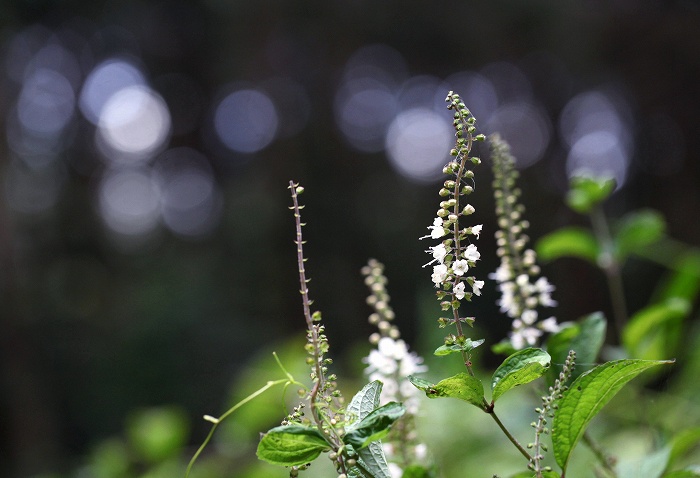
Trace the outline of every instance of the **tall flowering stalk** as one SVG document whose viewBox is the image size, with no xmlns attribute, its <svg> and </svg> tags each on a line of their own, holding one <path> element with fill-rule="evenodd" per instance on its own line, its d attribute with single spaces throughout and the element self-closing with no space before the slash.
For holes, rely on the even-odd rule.
<svg viewBox="0 0 700 478">
<path fill-rule="evenodd" d="M 462 200 L 474 191 L 474 172 L 468 168 L 470 164 L 477 165 L 482 161 L 477 157 L 471 157 L 471 152 L 474 142 L 485 140 L 483 134 L 476 135 L 476 121 L 457 93 L 450 91 L 446 98 L 447 108 L 454 111 L 453 125 L 456 132 L 456 144 L 450 154 L 455 158 L 445 166 L 442 172 L 451 178 L 445 180 L 439 194 L 443 199 L 432 225 L 428 227 L 430 235 L 420 238 L 443 239 L 438 245 L 429 247 L 427 251 L 433 258 L 426 266 L 433 265 L 432 282 L 439 289 L 436 294 L 443 311 L 452 311 L 451 317 L 442 317 L 438 320 L 440 327 L 455 326 L 457 333 L 448 335 L 445 339 L 445 347 L 459 346 L 466 368 L 472 373 L 467 340 L 463 330 L 463 324 L 473 325 L 474 317 L 461 317 L 459 311 L 462 300 L 470 301 L 474 295 L 480 295 L 484 282 L 469 274 L 470 269 L 475 267 L 480 255 L 476 245 L 471 242 L 472 235 L 478 239 L 482 229 L 482 224 L 464 227 L 460 223 L 461 219 L 474 213 L 476 208 Z"/>
<path fill-rule="evenodd" d="M 313 302 L 309 297 L 308 280 L 306 275 L 303 245 L 302 227 L 306 224 L 301 222 L 301 210 L 303 206 L 299 204 L 298 196 L 305 190 L 291 180 L 289 186 L 293 202 L 291 208 L 294 213 L 296 229 L 297 262 L 304 316 L 307 324 L 306 343 L 305 348 L 308 355 L 306 361 L 311 368 L 310 375 L 313 385 L 305 394 L 308 401 L 313 422 L 323 434 L 334 450 L 342 450 L 344 446 L 341 429 L 336 426 L 343 421 L 342 397 L 336 386 L 336 376 L 329 373 L 328 367 L 333 361 L 325 356 L 330 348 L 324 327 L 321 323 L 321 313 L 317 311 L 311 312 L 311 306 Z M 334 453 L 332 458 L 339 473 L 344 474 L 352 467 L 347 462 L 347 456 L 341 453 Z M 299 407 L 286 419 L 284 424 L 289 424 L 302 415 L 300 410 L 304 407 Z M 297 466 L 292 468 L 289 476 L 295 476 Z"/>
<path fill-rule="evenodd" d="M 418 463 L 423 463 L 426 457 L 427 447 L 418 441 L 415 426 L 415 418 L 418 412 L 419 402 L 419 390 L 413 386 L 407 378 L 410 375 L 427 371 L 427 367 L 423 363 L 423 359 L 414 352 L 410 352 L 405 342 L 401 340 L 398 328 L 392 324 L 395 314 L 390 305 L 390 298 L 386 289 L 387 279 L 384 273 L 384 265 L 373 258 L 361 269 L 370 292 L 366 302 L 374 309 L 368 321 L 379 330 L 370 336 L 370 341 L 375 347 L 366 359 L 368 365 L 365 371 L 370 381 L 378 380 L 384 383 L 380 400 L 381 405 L 394 401 L 402 403 L 406 408 L 406 413 L 394 426 L 388 437 L 382 441 L 392 477 L 401 477 L 405 468 Z"/>
<path fill-rule="evenodd" d="M 498 134 L 490 135 L 491 153 L 494 176 L 493 186 L 499 230 L 495 234 L 498 248 L 497 253 L 501 260 L 500 267 L 488 277 L 497 281 L 501 296 L 499 302 L 500 310 L 512 319 L 512 330 L 509 337 L 511 346 L 517 350 L 536 344 L 544 332 L 555 332 L 559 330 L 556 318 L 552 316 L 544 320 L 540 320 L 538 309 L 556 306 L 556 302 L 550 297 L 554 287 L 544 276 L 540 276 L 540 269 L 536 262 L 536 252 L 528 246 L 529 238 L 526 233 L 530 223 L 523 218 L 525 207 L 519 202 L 521 191 L 516 185 L 518 173 L 515 167 L 515 159 L 511 154 L 508 146 Z"/>
</svg>

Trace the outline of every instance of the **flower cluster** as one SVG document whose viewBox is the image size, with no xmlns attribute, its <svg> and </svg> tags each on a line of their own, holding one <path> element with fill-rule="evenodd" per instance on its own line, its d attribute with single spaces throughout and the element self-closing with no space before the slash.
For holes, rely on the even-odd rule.
<svg viewBox="0 0 700 478">
<path fill-rule="evenodd" d="M 420 391 L 408 381 L 407 376 L 427 371 L 427 367 L 423 364 L 423 359 L 414 352 L 410 352 L 405 342 L 401 340 L 398 328 L 391 323 L 395 315 L 389 304 L 390 298 L 386 290 L 387 279 L 384 274 L 384 265 L 371 258 L 362 270 L 366 284 L 371 292 L 366 301 L 375 311 L 369 316 L 369 322 L 377 327 L 378 331 L 370 336 L 370 342 L 376 346 L 365 360 L 368 365 L 365 371 L 370 381 L 379 380 L 383 383 L 380 405 L 393 401 L 402 402 L 406 409 L 406 413 L 394 427 L 387 439 L 383 441 L 383 448 L 388 460 L 392 478 L 401 477 L 405 466 L 424 461 L 427 451 L 426 445 L 417 442 L 414 420 L 418 411 Z"/>
<path fill-rule="evenodd" d="M 521 192 L 516 186 L 518 173 L 515 167 L 515 162 L 507 144 L 497 135 L 492 135 L 490 139 L 492 160 L 494 175 L 494 192 L 499 229 L 495 235 L 497 243 L 497 253 L 501 260 L 500 267 L 488 277 L 498 282 L 501 297 L 498 303 L 500 310 L 513 320 L 510 341 L 513 348 L 519 349 L 536 344 L 544 332 L 555 332 L 560 329 L 555 316 L 540 321 L 537 307 L 554 307 L 556 303 L 551 296 L 554 286 L 544 277 L 540 275 L 540 270 L 537 264 L 535 251 L 527 247 L 529 239 L 526 234 L 529 224 L 523 217 L 525 209 L 519 201 Z"/>
<path fill-rule="evenodd" d="M 424 266 L 433 265 L 432 281 L 439 290 L 437 294 L 443 310 L 458 310 L 461 300 L 471 300 L 473 295 L 480 295 L 484 282 L 466 274 L 480 258 L 480 254 L 475 244 L 470 242 L 469 237 L 474 235 L 478 239 L 482 229 L 482 224 L 464 228 L 460 224 L 460 218 L 474 214 L 475 208 L 470 204 L 462 205 L 462 199 L 474 191 L 474 172 L 466 168 L 469 162 L 476 165 L 481 163 L 479 158 L 470 156 L 473 143 L 484 139 L 483 135 L 474 135 L 476 129 L 475 120 L 458 95 L 450 91 L 447 97 L 448 109 L 454 110 L 454 124 L 457 139 L 455 147 L 450 154 L 456 158 L 446 165 L 442 171 L 451 178 L 445 180 L 439 194 L 443 199 L 432 225 L 428 227 L 430 234 L 421 238 L 443 239 L 440 244 L 428 248 L 427 252 L 432 256 L 432 260 Z"/>
</svg>

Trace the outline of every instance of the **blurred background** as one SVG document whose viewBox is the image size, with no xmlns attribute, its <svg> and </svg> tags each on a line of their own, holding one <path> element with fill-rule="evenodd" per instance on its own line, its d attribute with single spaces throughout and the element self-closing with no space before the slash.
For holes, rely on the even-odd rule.
<svg viewBox="0 0 700 478">
<path fill-rule="evenodd" d="M 461 93 L 485 135 L 499 130 L 518 159 L 533 239 L 564 225 L 588 223 L 563 205 L 569 174 L 581 170 L 614 175 L 619 186 L 607 208 L 612 217 L 645 206 L 665 214 L 669 235 L 688 244 L 700 245 L 700 5 L 694 1 L 412 2 L 355 0 L 155 1 L 4 0 L 0 7 L 0 381 L 0 477 L 82 477 L 177 476 L 208 430 L 202 414 L 218 415 L 248 391 L 282 375 L 270 362 L 274 349 L 291 368 L 300 356 L 304 325 L 297 281 L 288 180 L 302 182 L 312 298 L 324 315 L 336 365 L 350 390 L 362 380 L 360 358 L 369 350 L 366 294 L 359 270 L 371 256 L 385 263 L 398 326 L 411 346 L 428 355 L 440 339 L 434 320 L 438 315 L 422 237 L 436 214 L 441 173 L 454 138 L 444 100 L 449 89 Z M 203 459 L 198 476 L 273 476 L 268 468 L 257 472 L 254 450 L 257 434 L 283 417 L 278 390 L 272 400 L 241 414 Z M 594 310 L 610 311 L 603 275 L 582 263 L 561 261 L 545 266 L 545 273 L 556 286 L 560 320 L 571 320 Z M 487 161 L 476 170 L 475 223 L 484 223 L 478 276 L 483 279 L 496 268 L 491 176 Z M 497 313 L 495 287 L 488 283 L 472 310 L 488 343 L 500 341 L 510 324 Z M 627 292 L 631 310 L 644 304 L 661 267 L 641 262 L 628 271 Z M 488 366 L 494 358 L 485 350 L 479 360 Z"/>
</svg>

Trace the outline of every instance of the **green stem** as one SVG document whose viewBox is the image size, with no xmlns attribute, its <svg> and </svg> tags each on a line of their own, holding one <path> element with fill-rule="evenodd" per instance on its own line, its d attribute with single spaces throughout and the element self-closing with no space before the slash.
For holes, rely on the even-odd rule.
<svg viewBox="0 0 700 478">
<path fill-rule="evenodd" d="M 604 214 L 602 208 L 597 207 L 592 211 L 590 216 L 594 232 L 602 249 L 601 257 L 599 260 L 599 265 L 605 273 L 613 309 L 613 318 L 614 332 L 618 341 L 620 340 L 624 325 L 627 321 L 627 309 L 625 301 L 623 284 L 621 274 L 621 265 L 614 256 L 613 243 L 612 236 Z"/>
<path fill-rule="evenodd" d="M 491 416 L 502 431 L 512 443 L 528 461 L 529 464 L 533 458 L 529 453 L 509 431 L 501 421 L 495 412 L 493 406 L 494 405 L 487 405 L 484 410 Z"/>
<path fill-rule="evenodd" d="M 595 456 L 609 474 L 610 476 L 615 477 L 617 476 L 615 471 L 613 467 L 614 459 L 605 454 L 601 447 L 592 439 L 588 432 L 584 432 L 583 439 L 584 442 L 594 454 Z"/>
<path fill-rule="evenodd" d="M 289 379 L 281 379 L 274 381 L 268 381 L 266 385 L 249 395 L 240 401 L 218 418 L 207 417 L 207 420 L 213 423 L 213 425 L 209 433 L 202 444 L 191 459 L 186 469 L 185 478 L 188 478 L 191 472 L 193 465 L 212 438 L 215 431 L 219 424 L 242 406 L 259 396 L 266 391 L 274 386 L 289 383 Z"/>
</svg>

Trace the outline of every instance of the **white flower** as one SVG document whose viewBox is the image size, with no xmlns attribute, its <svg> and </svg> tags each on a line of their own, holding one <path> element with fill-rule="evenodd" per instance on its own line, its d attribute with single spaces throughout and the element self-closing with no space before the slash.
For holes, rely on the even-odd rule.
<svg viewBox="0 0 700 478">
<path fill-rule="evenodd" d="M 433 239 L 438 239 L 442 237 L 447 233 L 447 229 L 444 228 L 443 223 L 443 219 L 439 217 L 435 217 L 434 221 L 432 226 L 428 226 L 428 229 L 431 231 L 430 236 L 421 237 L 421 239 L 429 237 Z"/>
<path fill-rule="evenodd" d="M 481 294 L 481 290 L 483 287 L 485 283 L 484 281 L 475 280 L 472 286 L 473 293 L 478 296 L 482 295 Z"/>
<path fill-rule="evenodd" d="M 447 277 L 448 270 L 447 266 L 443 264 L 439 264 L 433 268 L 433 273 L 431 278 L 437 287 L 444 282 Z"/>
<path fill-rule="evenodd" d="M 462 259 L 455 261 L 452 267 L 453 267 L 453 271 L 455 275 L 460 276 L 467 272 L 469 268 L 468 261 L 463 259 Z"/>
<path fill-rule="evenodd" d="M 522 322 L 528 325 L 531 325 L 535 323 L 539 314 L 536 311 L 531 309 L 528 309 L 522 312 L 521 318 Z"/>
<path fill-rule="evenodd" d="M 390 375 L 396 372 L 398 368 L 398 366 L 395 360 L 377 350 L 371 350 L 367 359 L 368 365 L 368 370 L 371 372 L 378 372 L 384 375 Z"/>
<path fill-rule="evenodd" d="M 389 471 L 391 478 L 400 478 L 403 476 L 403 472 L 402 468 L 398 465 L 394 463 L 388 463 Z"/>
<path fill-rule="evenodd" d="M 483 225 L 480 224 L 480 225 L 473 226 L 471 229 L 472 234 L 476 235 L 478 240 L 480 235 Z"/>
<path fill-rule="evenodd" d="M 561 328 L 557 322 L 556 318 L 552 316 L 544 320 L 538 324 L 541 329 L 545 331 L 550 333 L 554 333 L 558 332 Z"/>
<path fill-rule="evenodd" d="M 447 250 L 444 244 L 440 244 L 429 248 L 432 255 L 435 260 L 442 264 L 446 255 L 447 255 Z"/>
<path fill-rule="evenodd" d="M 453 288 L 453 292 L 455 296 L 458 300 L 462 300 L 465 296 L 465 284 L 462 282 L 457 283 Z"/>
<path fill-rule="evenodd" d="M 478 250 L 477 249 L 476 245 L 472 244 L 469 244 L 463 254 L 465 258 L 469 261 L 470 261 L 474 262 L 480 259 L 480 254 Z"/>
<path fill-rule="evenodd" d="M 542 335 L 542 331 L 532 327 L 528 327 L 514 331 L 511 335 L 511 343 L 516 350 L 519 350 L 525 347 L 525 345 L 535 345 L 538 338 Z"/>
<path fill-rule="evenodd" d="M 550 293 L 554 291 L 555 287 L 550 283 L 548 281 L 546 277 L 540 277 L 535 283 L 534 285 L 536 289 L 539 293 Z"/>
<path fill-rule="evenodd" d="M 501 264 L 495 272 L 491 273 L 488 277 L 493 280 L 495 280 L 500 283 L 507 281 L 511 279 L 511 272 L 509 268 L 505 264 Z"/>
<path fill-rule="evenodd" d="M 529 286 L 529 278 L 527 274 L 521 274 L 515 279 L 516 284 L 522 288 L 525 288 L 528 284 Z"/>
</svg>

